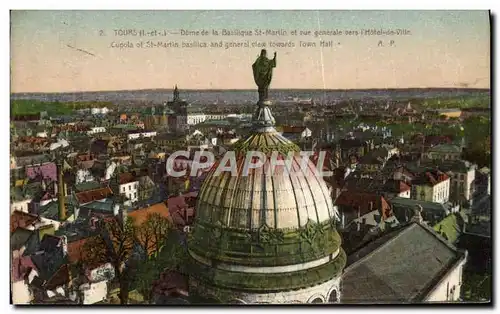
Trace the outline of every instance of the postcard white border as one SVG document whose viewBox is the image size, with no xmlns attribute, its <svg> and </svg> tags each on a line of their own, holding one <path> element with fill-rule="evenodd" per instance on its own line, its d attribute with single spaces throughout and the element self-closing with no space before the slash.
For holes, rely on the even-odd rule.
<svg viewBox="0 0 500 314">
<path fill-rule="evenodd" d="M 361 10 L 374 9 L 423 10 L 455 10 L 468 9 L 481 10 L 490 9 L 498 14 L 499 1 L 487 0 L 461 0 L 447 1 L 425 0 L 414 1 L 386 0 L 372 1 L 368 0 L 330 1 L 312 0 L 304 1 L 291 0 L 285 1 L 256 0 L 248 1 L 205 1 L 201 0 L 161 1 L 98 0 L 74 1 L 53 0 L 41 2 L 36 0 L 18 0 L 14 1 L 2 1 L 0 15 L 4 22 L 1 29 L 2 47 L 9 47 L 9 9 L 16 9 L 90 9 L 99 10 L 103 9 L 138 10 L 155 9 L 159 10 L 172 9 L 191 9 L 195 10 L 226 9 L 266 9 L 283 10 L 314 9 Z M 3 129 L 0 133 L 1 150 L 0 159 L 0 166 L 1 203 L 5 205 L 2 215 L 4 219 L 5 231 L 1 239 L 4 248 L 9 248 L 9 237 L 7 223 L 9 219 L 9 172 L 6 167 L 9 159 L 9 134 L 10 70 L 10 50 L 2 49 L 2 81 L 1 88 L 5 90 L 5 102 L 1 109 L 0 117 L 4 122 L 0 124 Z M 4 297 L 1 307 L 9 313 L 15 311 L 27 311 L 27 309 L 15 308 L 9 304 L 10 287 L 9 259 L 9 254 L 4 253 L 0 261 L 0 287 Z M 365 310 L 379 312 L 385 311 L 391 308 L 378 309 L 374 306 L 363 308 L 313 308 L 319 310 L 351 313 Z M 283 308 L 263 308 L 243 309 L 248 311 L 257 312 L 267 311 L 276 314 L 294 309 L 291 307 Z M 416 307 L 410 311 L 425 313 L 431 311 L 453 311 L 457 308 L 440 308 Z M 86 309 L 80 308 L 58 308 L 40 308 L 44 310 L 81 311 Z M 166 311 L 175 311 L 176 307 L 168 309 L 153 307 L 146 310 Z M 191 308 L 186 310 L 193 312 L 200 312 L 209 310 L 209 308 Z M 126 311 L 134 313 L 141 313 L 144 309 L 132 307 Z M 494 136 L 494 147 L 500 147 L 500 141 L 499 136 Z M 500 195 L 500 187 L 495 184 L 495 195 Z M 100 308 L 97 310 L 122 310 L 122 308 L 114 308 Z M 494 224 L 498 225 L 499 214 L 496 212 Z M 229 308 L 215 308 L 214 310 L 237 310 Z M 495 293 L 495 298 L 498 302 L 498 289 L 494 289 Z M 498 42 L 498 32 L 495 32 L 495 42 Z M 300 307 L 295 310 L 303 311 L 308 309 Z M 494 123 L 495 135 L 497 130 L 497 123 Z M 498 241 L 495 241 L 495 249 L 498 249 Z M 404 308 L 397 308 L 396 311 L 404 311 Z M 463 310 L 476 310 L 468 307 Z M 495 90 L 499 82 L 495 82 Z"/>
</svg>

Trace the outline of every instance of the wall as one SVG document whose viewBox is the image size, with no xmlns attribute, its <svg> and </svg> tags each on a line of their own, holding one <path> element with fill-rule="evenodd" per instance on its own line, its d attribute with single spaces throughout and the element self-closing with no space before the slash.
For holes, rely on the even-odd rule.
<svg viewBox="0 0 500 314">
<path fill-rule="evenodd" d="M 80 169 L 77 171 L 76 178 L 76 184 L 79 184 L 84 182 L 93 181 L 95 180 L 90 171 L 85 169 Z"/>
<path fill-rule="evenodd" d="M 410 197 L 410 190 L 404 192 L 402 192 L 397 195 L 398 197 L 407 198 L 409 199 Z"/>
<path fill-rule="evenodd" d="M 137 139 L 141 137 L 141 134 L 144 137 L 153 137 L 157 135 L 157 132 L 153 131 L 152 132 L 148 132 L 136 133 L 128 134 L 128 140 L 135 139 Z"/>
<path fill-rule="evenodd" d="M 432 202 L 440 203 L 444 203 L 448 201 L 449 200 L 450 188 L 450 179 L 449 179 L 434 185 L 433 190 Z"/>
<path fill-rule="evenodd" d="M 416 192 L 414 196 L 416 200 L 424 201 L 433 202 L 433 187 L 425 185 L 419 185 L 417 186 L 416 187 Z"/>
<path fill-rule="evenodd" d="M 126 195 L 128 199 L 132 202 L 136 202 L 138 199 L 138 187 L 139 183 L 138 181 L 134 181 L 126 184 L 122 184 L 119 186 L 119 190 L 120 194 L 122 194 Z"/>
<path fill-rule="evenodd" d="M 20 281 L 19 281 L 12 283 L 12 300 L 13 304 L 29 304 L 33 298 L 28 286 L 25 282 L 24 280 Z"/>
<path fill-rule="evenodd" d="M 231 303 L 250 304 L 285 304 L 302 303 L 300 304 L 310 303 L 314 300 L 319 298 L 322 302 L 320 303 L 327 303 L 329 297 L 335 289 L 337 298 L 341 298 L 340 291 L 340 277 L 337 277 L 319 285 L 300 290 L 268 293 L 250 293 L 231 290 L 221 290 L 220 292 L 224 295 L 231 296 L 232 301 L 228 301 Z M 190 278 L 190 292 L 192 287 L 196 287 L 197 292 L 209 298 L 213 289 L 213 287 L 205 286 L 201 283 L 196 281 L 192 278 Z"/>
<path fill-rule="evenodd" d="M 90 135 L 99 133 L 103 133 L 106 132 L 106 128 L 104 127 L 92 127 L 91 130 L 87 131 L 87 134 Z"/>
<path fill-rule="evenodd" d="M 31 199 L 27 199 L 25 200 L 19 201 L 11 203 L 11 213 L 12 213 L 17 210 L 22 212 L 29 213 L 29 204 L 31 201 Z"/>
<path fill-rule="evenodd" d="M 448 201 L 450 192 L 450 180 L 448 179 L 433 186 L 424 185 L 420 185 L 416 186 L 416 195 L 411 195 L 417 200 L 432 202 L 439 203 L 444 203 Z M 422 196 L 422 192 L 425 194 Z"/>
<path fill-rule="evenodd" d="M 82 296 L 83 300 L 81 300 L 81 304 L 93 304 L 101 301 L 106 299 L 108 291 L 107 286 L 107 281 L 103 281 L 94 283 L 89 284 L 87 283 L 80 286 L 80 291 L 82 292 Z"/>
<path fill-rule="evenodd" d="M 439 283 L 429 294 L 424 300 L 424 302 L 435 302 L 458 301 L 460 296 L 461 291 L 462 277 L 463 268 L 466 262 L 465 258 L 464 260 L 453 268 Z M 453 294 L 450 293 L 450 290 L 455 286 L 455 290 Z"/>
<path fill-rule="evenodd" d="M 206 121 L 207 117 L 206 118 L 205 114 L 197 114 L 195 115 L 188 115 L 187 118 L 187 124 L 190 125 L 195 125 L 202 122 Z"/>
<path fill-rule="evenodd" d="M 111 280 L 113 279 L 115 275 L 114 268 L 110 263 L 106 263 L 100 267 L 92 269 L 86 274 L 89 279 L 94 282 L 106 281 Z"/>
</svg>

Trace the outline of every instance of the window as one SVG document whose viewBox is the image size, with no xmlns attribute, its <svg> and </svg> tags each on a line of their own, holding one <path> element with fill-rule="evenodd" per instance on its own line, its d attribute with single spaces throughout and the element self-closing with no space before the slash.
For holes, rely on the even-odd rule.
<svg viewBox="0 0 500 314">
<path fill-rule="evenodd" d="M 122 187 L 122 192 L 125 192 L 125 187 Z"/>
<path fill-rule="evenodd" d="M 128 188 L 129 191 L 131 191 L 131 185 L 129 185 Z"/>
<path fill-rule="evenodd" d="M 336 303 L 338 302 L 337 291 L 335 290 L 333 290 L 330 295 L 328 301 L 328 303 Z"/>
<path fill-rule="evenodd" d="M 134 198 L 133 196 L 134 199 L 137 198 L 137 192 L 134 192 Z"/>
</svg>

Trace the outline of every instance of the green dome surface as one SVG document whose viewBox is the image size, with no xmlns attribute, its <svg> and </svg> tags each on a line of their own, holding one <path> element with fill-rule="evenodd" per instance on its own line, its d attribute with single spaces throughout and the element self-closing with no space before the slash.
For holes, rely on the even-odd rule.
<svg viewBox="0 0 500 314">
<path fill-rule="evenodd" d="M 241 140 L 235 144 L 236 157 L 238 175 L 234 177 L 229 170 L 217 175 L 216 168 L 220 165 L 216 163 L 205 180 L 198 195 L 195 223 L 189 237 L 188 247 L 192 258 L 192 275 L 198 280 L 219 287 L 249 291 L 273 291 L 290 290 L 313 286 L 339 275 L 345 265 L 345 254 L 341 248 L 341 239 L 335 227 L 335 213 L 330 193 L 323 179 L 317 173 L 314 165 L 309 159 L 306 170 L 300 170 L 302 158 L 296 145 L 284 137 L 273 128 L 274 120 L 267 107 L 261 107 L 257 117 L 264 117 L 259 121 L 254 121 L 257 129 L 246 138 Z M 277 167 L 273 175 L 267 174 L 263 167 L 250 170 L 247 176 L 241 175 L 244 167 L 245 155 L 248 151 L 259 151 L 268 155 L 274 151 L 284 155 L 289 153 L 293 155 L 291 173 L 283 173 L 284 166 Z M 271 273 L 267 269 L 277 269 L 281 267 L 290 271 Z M 310 265 L 306 268 L 296 267 L 292 265 Z M 313 264 L 323 258 L 323 263 Z M 252 267 L 256 268 L 255 272 L 249 271 Z"/>
</svg>

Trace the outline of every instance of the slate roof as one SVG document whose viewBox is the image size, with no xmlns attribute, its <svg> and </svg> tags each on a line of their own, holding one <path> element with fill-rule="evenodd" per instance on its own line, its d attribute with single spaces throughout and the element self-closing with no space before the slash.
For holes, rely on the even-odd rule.
<svg viewBox="0 0 500 314">
<path fill-rule="evenodd" d="M 394 197 L 389 202 L 392 206 L 394 214 L 400 222 L 407 222 L 413 215 L 414 210 L 417 205 L 421 205 L 423 210 L 422 215 L 425 221 L 429 221 L 433 222 L 437 219 L 438 221 L 442 219 L 450 213 L 452 205 L 451 203 L 444 203 L 444 204 L 411 199 L 399 197 Z"/>
<path fill-rule="evenodd" d="M 85 204 L 80 207 L 91 210 L 92 210 L 92 212 L 96 211 L 101 212 L 106 212 L 113 213 L 113 211 L 114 201 L 110 198 L 105 198 L 107 199 L 93 201 Z"/>
<path fill-rule="evenodd" d="M 10 243 L 11 249 L 12 251 L 21 249 L 27 242 L 30 237 L 34 234 L 34 231 L 29 230 L 22 228 L 17 228 L 11 235 L 10 239 Z"/>
<path fill-rule="evenodd" d="M 345 179 L 345 184 L 342 186 L 349 191 L 364 192 L 372 193 L 381 192 L 383 187 L 383 181 L 381 180 L 370 178 L 363 178 L 352 174 Z"/>
<path fill-rule="evenodd" d="M 39 211 L 39 215 L 44 218 L 50 219 L 58 221 L 59 219 L 59 204 L 57 200 L 55 200 L 45 205 L 40 207 Z M 68 217 L 73 214 L 74 211 L 73 206 L 75 200 L 74 200 L 72 195 L 68 195 L 65 200 L 66 208 L 67 215 Z"/>
<path fill-rule="evenodd" d="M 389 233 L 369 243 L 349 256 L 348 261 L 349 266 L 345 270 L 342 282 L 342 303 L 398 303 L 421 302 L 441 278 L 443 278 L 452 267 L 466 257 L 466 252 L 461 252 L 447 242 L 428 227 L 416 223 L 412 223 Z"/>
<path fill-rule="evenodd" d="M 53 251 L 48 252 L 42 251 L 38 253 L 31 255 L 32 261 L 38 271 L 39 277 L 42 285 L 45 281 L 49 279 L 58 271 L 61 266 L 67 262 L 65 258 L 62 253 L 62 249 L 59 248 Z"/>
<path fill-rule="evenodd" d="M 430 148 L 428 152 L 447 153 L 461 153 L 462 150 L 461 149 L 458 145 L 448 144 L 440 144 Z"/>
<path fill-rule="evenodd" d="M 397 194 L 411 190 L 411 187 L 403 181 L 401 180 L 388 179 L 390 180 L 387 180 L 383 187 L 384 191 L 392 193 L 399 193 Z"/>
<path fill-rule="evenodd" d="M 474 169 L 474 165 L 471 163 L 467 161 L 463 160 L 448 160 L 450 161 L 443 162 L 438 164 L 438 168 L 443 171 L 448 172 L 448 171 L 460 173 L 466 173 L 469 171 Z"/>
<path fill-rule="evenodd" d="M 85 182 L 75 185 L 75 190 L 77 190 L 79 192 L 98 189 L 102 187 L 101 183 L 95 181 L 91 181 L 89 182 Z"/>
</svg>

